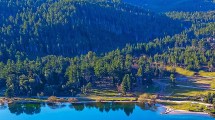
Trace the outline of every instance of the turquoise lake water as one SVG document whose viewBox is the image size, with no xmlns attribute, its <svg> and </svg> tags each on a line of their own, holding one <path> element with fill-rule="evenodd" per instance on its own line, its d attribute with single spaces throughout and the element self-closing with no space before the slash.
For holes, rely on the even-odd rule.
<svg viewBox="0 0 215 120">
<path fill-rule="evenodd" d="M 182 115 L 184 114 L 174 115 L 168 115 L 160 114 L 162 108 L 158 107 L 145 105 L 141 104 L 127 103 L 97 103 L 75 104 L 71 104 L 67 103 L 63 104 L 56 104 L 36 103 L 26 104 L 16 103 L 15 103 L 3 106 L 0 107 L 0 120 L 215 120 L 215 118 L 205 115 L 194 115 L 190 114 Z"/>
</svg>

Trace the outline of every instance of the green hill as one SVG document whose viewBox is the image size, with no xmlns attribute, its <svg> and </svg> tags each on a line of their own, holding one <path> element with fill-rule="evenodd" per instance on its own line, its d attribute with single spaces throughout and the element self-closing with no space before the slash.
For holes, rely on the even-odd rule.
<svg viewBox="0 0 215 120">
<path fill-rule="evenodd" d="M 87 53 L 89 51 L 93 51 L 99 53 L 106 52 L 118 48 L 122 48 L 128 43 L 146 42 L 152 39 L 163 37 L 166 35 L 171 35 L 178 33 L 184 29 L 183 24 L 177 20 L 172 20 L 164 15 L 160 15 L 135 7 L 121 3 L 101 1 L 69 0 L 38 0 L 34 1 L 28 0 L 29 1 L 22 0 L 17 2 L 9 1 L 0 1 L 0 8 L 2 21 L 0 24 L 0 53 L 5 59 L 14 57 L 18 51 L 30 57 L 43 56 L 52 54 L 53 55 L 73 56 Z"/>
</svg>

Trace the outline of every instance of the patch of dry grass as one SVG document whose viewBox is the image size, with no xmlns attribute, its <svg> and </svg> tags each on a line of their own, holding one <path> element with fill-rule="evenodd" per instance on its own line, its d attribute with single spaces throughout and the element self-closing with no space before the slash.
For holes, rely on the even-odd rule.
<svg viewBox="0 0 215 120">
<path fill-rule="evenodd" d="M 209 72 L 201 71 L 200 70 L 199 75 L 205 77 L 203 76 L 211 77 L 215 77 L 215 72 Z"/>
<path fill-rule="evenodd" d="M 173 71 L 171 70 L 175 69 L 175 71 L 179 74 L 186 76 L 192 76 L 196 73 L 194 72 L 189 70 L 183 69 L 185 68 L 178 67 L 166 66 L 166 70 L 169 71 Z"/>
<path fill-rule="evenodd" d="M 195 112 L 203 112 L 207 110 L 207 107 L 204 105 L 203 105 L 196 103 L 186 102 L 188 103 L 179 103 L 181 104 L 177 103 L 166 103 L 166 107 L 167 106 L 174 109 L 179 110 L 185 110 Z M 163 104 L 165 104 L 164 102 Z"/>
</svg>

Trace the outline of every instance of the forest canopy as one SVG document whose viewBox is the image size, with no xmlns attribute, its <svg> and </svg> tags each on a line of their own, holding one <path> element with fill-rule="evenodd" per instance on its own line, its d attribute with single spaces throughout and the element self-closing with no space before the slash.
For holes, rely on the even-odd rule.
<svg viewBox="0 0 215 120">
<path fill-rule="evenodd" d="M 164 37 L 166 35 L 174 35 L 175 33 L 179 33 L 185 28 L 185 24 L 177 20 L 172 20 L 164 15 L 160 15 L 126 4 L 118 2 L 112 2 L 97 0 L 87 1 L 89 0 L 35 0 L 37 1 L 29 0 L 13 1 L 1 0 L 0 3 L 1 18 L 0 29 L 0 52 L 6 61 L 9 58 L 15 59 L 14 56 L 19 52 L 31 58 L 36 58 L 35 56 L 58 55 L 68 56 L 68 57 L 85 54 L 89 51 L 93 51 L 99 53 L 110 51 L 119 48 L 123 48 L 128 43 L 132 44 L 140 42 L 146 42 L 152 39 Z"/>
<path fill-rule="evenodd" d="M 101 81 L 107 86 L 111 86 L 113 89 L 123 93 L 134 91 L 138 85 L 149 85 L 153 83 L 152 79 L 158 77 L 166 77 L 176 73 L 173 71 L 167 71 L 166 66 L 180 67 L 197 72 L 201 70 L 208 71 L 214 71 L 215 61 L 215 11 L 197 12 L 170 11 L 165 13 L 157 13 L 146 10 L 142 8 L 130 5 L 118 0 L 109 1 L 103 0 L 18 0 L 0 0 L 0 73 L 0 89 L 5 89 L 5 95 L 9 97 L 17 96 L 58 95 L 72 96 L 80 93 L 84 93 L 88 91 L 90 87 L 95 87 L 99 88 Z"/>
</svg>

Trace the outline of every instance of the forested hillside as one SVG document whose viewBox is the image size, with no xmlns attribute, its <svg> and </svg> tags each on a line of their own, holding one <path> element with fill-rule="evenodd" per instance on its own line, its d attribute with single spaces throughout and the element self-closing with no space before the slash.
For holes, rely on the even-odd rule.
<svg viewBox="0 0 215 120">
<path fill-rule="evenodd" d="M 215 1 L 213 0 L 123 0 L 124 2 L 132 4 L 138 6 L 145 8 L 143 9 L 148 9 L 152 11 L 160 12 L 175 11 L 193 12 L 194 11 L 203 11 L 214 10 L 215 8 Z"/>
<path fill-rule="evenodd" d="M 93 51 L 98 53 L 105 52 L 118 48 L 122 48 L 127 43 L 147 42 L 152 39 L 164 37 L 166 35 L 171 35 L 178 33 L 184 29 L 183 23 L 176 20 L 172 20 L 164 15 L 158 15 L 145 10 L 141 9 L 122 3 L 90 1 L 68 0 L 38 0 L 34 1 L 30 0 L 13 1 L 1 0 L 0 3 L 1 16 L 0 31 L 0 42 L 1 46 L 0 53 L 0 58 L 7 60 L 7 58 L 14 58 L 18 51 L 30 58 L 36 58 L 35 56 L 55 55 L 72 56 L 85 54 L 89 51 Z"/>
</svg>

